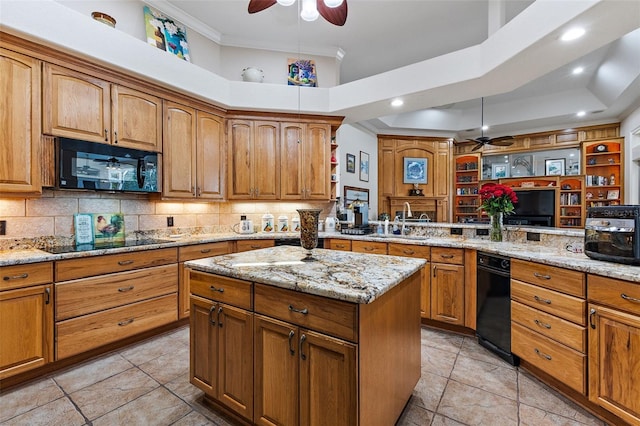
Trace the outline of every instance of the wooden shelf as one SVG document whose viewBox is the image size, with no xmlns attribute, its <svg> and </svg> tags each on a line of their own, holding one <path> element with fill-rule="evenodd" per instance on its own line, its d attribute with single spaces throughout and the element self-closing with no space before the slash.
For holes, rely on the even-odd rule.
<svg viewBox="0 0 640 426">
<path fill-rule="evenodd" d="M 456 189 L 455 194 L 453 217 L 453 222 L 463 222 L 473 218 L 480 218 L 480 212 L 476 210 L 480 204 L 480 197 L 479 193 L 480 183 L 480 154 L 470 154 L 458 156 L 454 159 L 455 179 L 454 185 Z M 459 181 L 460 178 L 467 179 L 471 179 L 471 181 Z M 477 201 L 471 204 L 472 199 Z"/>
</svg>

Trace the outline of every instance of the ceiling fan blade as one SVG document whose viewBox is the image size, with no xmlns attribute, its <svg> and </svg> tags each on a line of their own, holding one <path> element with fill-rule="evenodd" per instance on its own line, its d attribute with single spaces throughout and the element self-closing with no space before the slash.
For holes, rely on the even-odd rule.
<svg viewBox="0 0 640 426">
<path fill-rule="evenodd" d="M 496 146 L 510 146 L 514 143 L 514 139 L 513 136 L 502 136 L 504 137 L 499 137 L 491 139 L 489 143 Z"/>
<path fill-rule="evenodd" d="M 248 13 L 253 14 L 251 13 L 256 13 L 266 9 L 274 5 L 278 1 L 274 0 L 250 0 L 248 7 Z"/>
<path fill-rule="evenodd" d="M 325 5 L 323 0 L 317 0 L 317 8 L 319 13 L 324 19 L 333 24 L 337 26 L 343 26 L 346 22 L 348 10 L 347 4 L 347 0 L 344 0 L 342 4 L 335 8 L 331 8 Z"/>
<path fill-rule="evenodd" d="M 485 144 L 481 142 L 478 142 L 476 146 L 470 151 L 473 151 L 471 152 L 476 151 L 483 147 Z"/>
</svg>

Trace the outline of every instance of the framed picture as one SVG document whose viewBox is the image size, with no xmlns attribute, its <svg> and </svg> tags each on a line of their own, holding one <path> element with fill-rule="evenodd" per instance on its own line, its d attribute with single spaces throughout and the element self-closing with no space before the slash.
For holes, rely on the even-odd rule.
<svg viewBox="0 0 640 426">
<path fill-rule="evenodd" d="M 344 186 L 344 192 L 345 208 L 352 204 L 356 200 L 358 200 L 369 203 L 369 190 L 364 188 L 355 187 L 349 186 Z"/>
<path fill-rule="evenodd" d="M 492 179 L 496 179 L 505 178 L 509 177 L 509 165 L 506 163 L 502 164 L 492 164 Z"/>
<path fill-rule="evenodd" d="M 421 158 L 403 157 L 403 183 L 408 184 L 427 184 L 427 158 Z"/>
<path fill-rule="evenodd" d="M 360 171 L 359 178 L 361 181 L 368 182 L 369 180 L 369 154 L 365 152 L 361 151 L 360 152 Z"/>
<path fill-rule="evenodd" d="M 619 190 L 609 190 L 607 193 L 607 199 L 612 200 L 617 200 L 619 197 Z"/>
<path fill-rule="evenodd" d="M 355 169 L 356 159 L 355 155 L 347 153 L 346 156 L 346 171 L 349 173 L 355 173 Z"/>
<path fill-rule="evenodd" d="M 91 214 L 74 214 L 74 225 L 76 245 L 93 244 L 94 240 L 94 232 L 92 224 L 92 219 L 93 219 Z"/>
<path fill-rule="evenodd" d="M 545 160 L 545 175 L 550 176 L 559 176 L 565 174 L 565 159 L 551 159 L 549 160 Z"/>
<path fill-rule="evenodd" d="M 115 242 L 124 242 L 125 238 L 124 215 L 121 213 L 100 213 L 98 214 L 92 214 L 94 240 L 96 245 L 103 244 L 111 244 Z"/>
<path fill-rule="evenodd" d="M 287 84 L 296 86 L 317 87 L 317 78 L 315 60 L 288 58 L 287 63 Z"/>
<path fill-rule="evenodd" d="M 174 54 L 180 58 L 190 62 L 189 48 L 186 36 L 186 27 L 181 23 L 148 6 L 144 6 L 143 10 L 145 23 L 145 28 L 148 44 L 155 46 L 160 49 Z"/>
</svg>

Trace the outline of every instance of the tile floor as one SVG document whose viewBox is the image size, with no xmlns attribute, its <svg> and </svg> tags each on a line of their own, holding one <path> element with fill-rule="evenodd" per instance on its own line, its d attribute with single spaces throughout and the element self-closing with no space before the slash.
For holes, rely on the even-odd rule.
<svg viewBox="0 0 640 426">
<path fill-rule="evenodd" d="M 86 425 L 231 425 L 199 402 L 203 393 L 189 383 L 188 326 L 117 351 L 18 388 L 0 396 L 0 425 L 59 425 L 63 426 Z M 524 372 L 507 364 L 477 344 L 473 338 L 431 329 L 422 328 L 422 375 L 404 412 L 397 424 L 402 426 L 453 425 L 537 425 L 603 425 L 605 424 L 562 397 Z"/>
</svg>

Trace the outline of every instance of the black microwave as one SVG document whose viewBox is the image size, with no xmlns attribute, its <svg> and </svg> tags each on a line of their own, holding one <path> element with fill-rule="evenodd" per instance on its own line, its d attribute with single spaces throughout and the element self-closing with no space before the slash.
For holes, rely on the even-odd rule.
<svg viewBox="0 0 640 426">
<path fill-rule="evenodd" d="M 134 192 L 155 193 L 160 192 L 158 169 L 158 157 L 157 153 L 65 138 L 58 138 L 56 148 L 57 175 L 56 187 L 60 189 L 81 189 L 116 192 Z"/>
<path fill-rule="evenodd" d="M 585 226 L 585 239 L 584 250 L 586 255 L 595 259 L 634 265 L 640 265 L 640 205 L 619 205 L 617 206 L 608 206 L 592 207 L 587 210 L 587 216 Z"/>
</svg>

